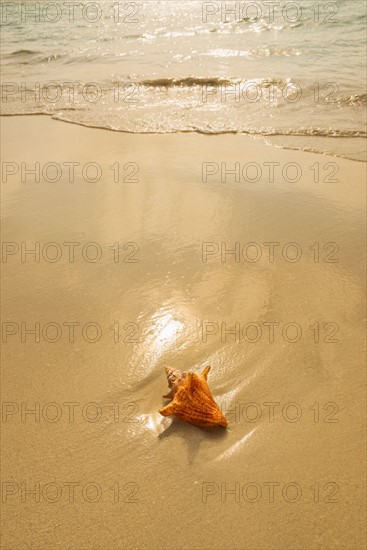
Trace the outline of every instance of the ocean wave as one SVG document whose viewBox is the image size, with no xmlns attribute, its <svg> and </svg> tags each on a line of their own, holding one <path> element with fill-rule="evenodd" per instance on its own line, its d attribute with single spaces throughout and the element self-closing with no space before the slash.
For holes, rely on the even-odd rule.
<svg viewBox="0 0 367 550">
<path fill-rule="evenodd" d="M 335 103 L 353 106 L 357 106 L 359 107 L 367 105 L 367 94 L 354 94 L 352 95 L 348 95 L 342 96 L 335 98 L 327 98 L 324 100 L 328 103 Z"/>
<path fill-rule="evenodd" d="M 265 89 L 274 86 L 282 87 L 287 85 L 292 86 L 292 80 L 290 79 L 268 78 L 243 80 L 239 78 L 206 77 L 202 76 L 168 77 L 148 79 L 142 79 L 136 75 L 130 75 L 127 81 L 123 80 L 119 82 L 121 85 L 132 84 L 139 86 L 150 88 L 181 88 L 186 87 L 190 88 L 194 87 L 217 86 L 239 86 L 244 89 L 247 86 L 259 86 Z M 113 81 L 116 85 L 116 80 Z"/>
<path fill-rule="evenodd" d="M 187 76 L 189 77 L 175 78 L 168 78 L 146 79 L 134 82 L 136 83 L 134 84 L 149 87 L 163 87 L 167 88 L 178 87 L 209 86 L 230 85 L 238 81 L 230 79 L 226 79 L 217 77 L 203 77 Z"/>
<path fill-rule="evenodd" d="M 217 135 L 230 133 L 235 134 L 244 134 L 264 136 L 283 136 L 316 137 L 341 138 L 363 138 L 367 137 L 367 131 L 362 131 L 319 128 L 297 128 L 284 130 L 284 129 L 269 128 L 225 130 L 205 129 L 198 128 L 193 130 L 191 130 L 200 133 Z"/>
<path fill-rule="evenodd" d="M 230 49 L 218 48 L 204 53 L 200 56 L 207 57 L 244 57 L 248 59 L 252 59 L 264 57 L 289 57 L 298 56 L 302 54 L 302 50 L 295 48 L 280 48 L 263 46 L 258 48 L 251 48 L 246 50 Z"/>
<path fill-rule="evenodd" d="M 140 126 L 135 129 L 133 128 L 114 127 L 102 121 L 98 121 L 98 123 L 73 120 L 67 118 L 67 116 L 60 112 L 52 115 L 53 118 L 68 122 L 72 122 L 86 126 L 102 128 L 115 131 L 119 131 L 123 133 L 150 134 L 189 133 L 198 133 L 208 135 L 214 135 L 237 134 L 269 137 L 273 136 L 296 137 L 310 137 L 337 138 L 367 138 L 367 132 L 360 130 L 350 130 L 334 128 L 291 128 L 287 129 L 275 128 L 219 128 L 202 125 L 181 125 L 177 124 L 170 127 L 160 128 L 144 127 Z"/>
<path fill-rule="evenodd" d="M 86 127 L 101 129 L 129 134 L 147 134 L 156 135 L 184 133 L 193 133 L 211 136 L 232 135 L 241 135 L 261 138 L 276 146 L 281 148 L 301 150 L 334 156 L 353 160 L 366 161 L 366 157 L 364 144 L 367 132 L 362 130 L 335 128 L 311 127 L 299 127 L 285 128 L 270 127 L 248 128 L 239 126 L 230 128 L 224 125 L 201 123 L 186 123 L 179 119 L 172 119 L 160 122 L 159 117 L 154 117 L 149 120 L 142 119 L 133 121 L 129 119 L 117 121 L 112 117 L 95 116 L 87 109 L 82 109 L 74 107 L 70 108 L 65 107 L 56 111 L 39 106 L 34 106 L 20 112 L 15 109 L 1 114 L 5 116 L 13 116 L 46 115 L 63 122 L 75 124 Z M 345 140 L 351 142 L 349 146 Z"/>
<path fill-rule="evenodd" d="M 32 50 L 26 49 L 22 49 L 11 52 L 4 57 L 10 57 L 25 56 L 34 55 L 40 53 L 40 52 Z"/>
<path fill-rule="evenodd" d="M 61 53 L 47 54 L 39 51 L 26 49 L 22 49 L 14 51 L 7 54 L 3 54 L 2 58 L 8 63 L 12 63 L 23 65 L 35 65 L 39 64 L 48 63 L 52 61 L 59 61 L 67 58 L 68 57 Z"/>
</svg>

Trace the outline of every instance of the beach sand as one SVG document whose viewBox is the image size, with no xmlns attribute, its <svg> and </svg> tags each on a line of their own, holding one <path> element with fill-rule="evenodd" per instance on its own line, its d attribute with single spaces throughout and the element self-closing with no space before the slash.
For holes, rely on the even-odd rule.
<svg viewBox="0 0 367 550">
<path fill-rule="evenodd" d="M 2 398 L 3 404 L 3 549 L 206 549 L 359 550 L 365 546 L 365 389 L 363 305 L 364 301 L 364 222 L 366 165 L 360 162 L 273 147 L 241 135 L 210 136 L 194 134 L 148 135 L 126 134 L 72 125 L 43 116 L 2 117 L 3 255 L 2 272 L 3 306 Z M 209 386 L 227 416 L 230 428 L 207 431 L 158 415 L 167 387 L 164 365 L 199 371 L 210 363 Z M 241 181 L 221 181 L 221 162 L 229 169 L 240 163 Z M 40 162 L 40 182 L 23 171 Z M 76 162 L 74 182 L 70 182 L 67 163 Z M 251 180 L 260 165 L 258 181 L 243 181 L 242 168 Z M 89 162 L 100 164 L 100 180 L 92 183 L 96 170 Z M 39 342 L 28 332 L 39 322 Z M 216 173 L 203 182 L 202 169 Z M 296 162 L 303 176 L 294 183 L 296 167 Z M 37 249 L 36 255 L 25 254 L 25 247 Z M 315 170 L 320 169 L 320 182 L 314 182 Z M 267 175 L 274 165 L 274 181 Z M 237 254 L 220 254 L 234 248 Z"/>
</svg>

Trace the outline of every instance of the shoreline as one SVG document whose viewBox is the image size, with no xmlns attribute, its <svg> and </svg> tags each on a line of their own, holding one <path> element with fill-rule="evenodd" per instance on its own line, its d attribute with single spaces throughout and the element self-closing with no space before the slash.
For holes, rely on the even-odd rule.
<svg viewBox="0 0 367 550">
<path fill-rule="evenodd" d="M 206 132 L 198 130 L 186 131 L 161 132 L 137 132 L 104 127 L 105 126 L 93 126 L 81 122 L 65 120 L 52 113 L 44 113 L 18 113 L 14 114 L 0 113 L 0 117 L 24 117 L 43 116 L 48 117 L 52 120 L 68 124 L 89 128 L 130 135 L 168 135 L 176 135 L 187 134 L 202 135 L 210 137 L 232 135 L 247 137 L 262 140 L 264 144 L 278 149 L 308 153 L 357 162 L 367 164 L 367 159 L 358 159 L 310 148 L 300 148 L 276 144 L 265 140 L 282 136 L 286 138 L 292 137 L 295 138 L 299 137 L 313 139 L 323 138 L 328 139 L 364 139 L 363 137 L 357 136 L 322 136 L 312 135 L 306 136 L 302 135 L 298 136 L 296 134 L 292 135 L 286 134 L 266 134 L 246 132 L 231 131 L 231 130 L 215 133 Z"/>
</svg>

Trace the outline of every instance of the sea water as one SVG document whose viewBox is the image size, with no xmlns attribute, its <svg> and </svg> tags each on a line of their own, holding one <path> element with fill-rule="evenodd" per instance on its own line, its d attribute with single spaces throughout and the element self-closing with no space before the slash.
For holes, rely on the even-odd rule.
<svg viewBox="0 0 367 550">
<path fill-rule="evenodd" d="M 278 146 L 321 152 L 365 161 L 366 113 L 365 23 L 366 5 L 364 0 L 337 0 L 330 2 L 303 0 L 209 2 L 192 0 L 121 2 L 44 2 L 2 2 L 1 7 L 2 35 L 2 114 L 46 113 L 64 121 L 125 132 L 146 133 L 198 132 L 207 134 L 240 133 L 259 136 Z"/>
</svg>

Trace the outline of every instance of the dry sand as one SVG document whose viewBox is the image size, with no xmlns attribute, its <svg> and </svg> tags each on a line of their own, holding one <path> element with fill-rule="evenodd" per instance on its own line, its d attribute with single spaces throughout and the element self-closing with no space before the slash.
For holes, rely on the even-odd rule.
<svg viewBox="0 0 367 550">
<path fill-rule="evenodd" d="M 3 413 L 3 549 L 240 549 L 359 550 L 365 547 L 364 324 L 364 188 L 366 164 L 336 158 L 274 148 L 244 136 L 164 135 L 131 135 L 74 126 L 41 116 L 2 118 L 2 155 L 3 169 L 18 173 L 3 177 L 3 247 L 3 318 L 2 389 Z M 208 432 L 158 415 L 166 388 L 164 365 L 198 371 L 209 363 L 213 367 L 208 381 L 214 396 L 227 413 L 230 428 Z M 220 182 L 220 163 L 235 164 L 257 163 L 263 171 L 259 181 Z M 304 173 L 298 182 L 287 182 L 280 173 L 287 163 L 297 163 Z M 101 179 L 94 183 L 83 178 L 80 167 L 92 162 L 101 165 Z M 218 163 L 218 173 L 202 182 L 202 163 Z M 22 161 L 28 169 L 38 161 L 42 173 L 38 183 L 24 173 Z M 234 248 L 236 242 L 247 259 L 230 255 L 221 258 L 221 247 Z M 69 181 L 66 162 L 76 162 L 74 183 Z M 138 164 L 137 182 L 122 180 L 134 167 Z M 202 261 L 202 243 L 210 242 L 212 254 Z M 55 173 L 51 161 L 61 166 L 60 181 L 50 182 Z M 39 343 L 26 331 L 39 323 Z M 120 182 L 114 182 L 113 164 L 121 163 Z M 277 162 L 274 181 L 269 181 L 268 170 L 271 162 Z M 26 248 L 40 247 L 39 257 L 24 254 Z M 240 334 L 221 334 L 221 327 L 240 329 Z M 269 261 L 269 242 L 276 242 L 273 262 Z M 76 243 L 74 262 L 69 259 L 70 242 Z M 337 168 L 336 182 L 322 180 Z M 25 411 L 39 406 L 39 418 Z M 68 335 L 73 321 L 75 326 L 74 343 Z M 313 179 L 318 162 L 321 182 Z M 117 261 L 115 243 L 120 243 L 120 257 Z M 301 251 L 299 262 L 288 261 Z M 259 262 L 247 261 L 260 253 Z M 59 262 L 50 260 L 61 251 Z M 100 261 L 91 262 L 101 252 Z"/>
</svg>

